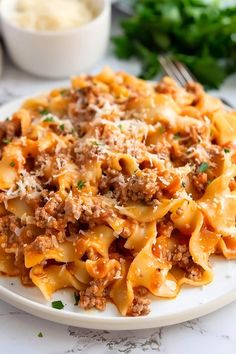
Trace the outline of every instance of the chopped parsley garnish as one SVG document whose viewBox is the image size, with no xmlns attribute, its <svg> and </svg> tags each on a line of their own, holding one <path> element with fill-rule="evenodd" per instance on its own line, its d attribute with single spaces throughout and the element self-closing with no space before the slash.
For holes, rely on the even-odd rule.
<svg viewBox="0 0 236 354">
<path fill-rule="evenodd" d="M 201 163 L 201 164 L 198 169 L 199 174 L 200 173 L 203 173 L 207 171 L 209 167 L 209 164 L 205 162 Z"/>
<path fill-rule="evenodd" d="M 9 164 L 11 167 L 15 167 L 15 162 L 13 161 Z"/>
<path fill-rule="evenodd" d="M 79 293 L 75 292 L 74 293 L 74 298 L 75 302 L 74 305 L 78 305 L 80 298 L 80 297 Z"/>
<path fill-rule="evenodd" d="M 230 149 L 225 148 L 224 151 L 226 153 L 230 153 Z"/>
<path fill-rule="evenodd" d="M 43 336 L 42 332 L 39 332 L 38 335 L 39 338 L 42 338 Z"/>
<path fill-rule="evenodd" d="M 180 134 L 176 133 L 175 135 L 174 133 L 174 139 L 176 140 L 180 139 Z"/>
<path fill-rule="evenodd" d="M 63 132 L 65 129 L 65 125 L 63 123 L 61 126 L 60 124 L 60 128 Z"/>
<path fill-rule="evenodd" d="M 9 139 L 3 139 L 3 143 L 7 145 L 11 142 Z"/>
<path fill-rule="evenodd" d="M 46 118 L 42 121 L 45 122 L 53 122 L 54 120 L 55 119 L 51 116 L 50 116 Z"/>
<path fill-rule="evenodd" d="M 160 126 L 159 131 L 162 135 L 165 131 L 165 127 L 164 126 Z"/>
<path fill-rule="evenodd" d="M 70 90 L 64 89 L 66 90 L 61 90 L 60 94 L 63 96 L 67 95 L 69 91 Z"/>
<path fill-rule="evenodd" d="M 122 124 L 119 124 L 118 126 L 122 133 L 124 130 L 124 128 Z"/>
<path fill-rule="evenodd" d="M 102 143 L 95 141 L 94 141 L 93 140 L 92 145 L 100 146 L 104 146 L 106 144 Z"/>
<path fill-rule="evenodd" d="M 187 187 L 186 186 L 186 184 L 183 180 L 182 183 L 181 183 L 183 188 Z"/>
<path fill-rule="evenodd" d="M 50 111 L 46 108 L 43 109 L 38 112 L 42 115 L 46 115 L 50 113 Z"/>
<path fill-rule="evenodd" d="M 59 301 L 53 301 L 51 304 L 53 308 L 60 310 L 64 308 L 64 303 L 63 305 L 62 301 L 58 300 Z"/>
<path fill-rule="evenodd" d="M 80 190 L 82 190 L 84 187 L 86 183 L 86 182 L 82 180 L 80 180 L 77 184 L 77 188 Z"/>
</svg>

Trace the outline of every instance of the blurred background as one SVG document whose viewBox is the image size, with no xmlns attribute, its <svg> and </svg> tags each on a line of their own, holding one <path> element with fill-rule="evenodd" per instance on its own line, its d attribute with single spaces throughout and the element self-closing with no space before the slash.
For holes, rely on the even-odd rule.
<svg viewBox="0 0 236 354">
<path fill-rule="evenodd" d="M 218 89 L 227 78 L 236 71 L 236 0 L 80 0 L 2 0 L 0 9 L 2 45 L 0 72 L 3 78 L 9 68 L 14 71 L 17 67 L 31 74 L 48 79 L 60 80 L 78 73 L 96 70 L 107 64 L 130 72 L 148 80 L 152 80 L 170 69 L 174 70 L 178 69 L 178 63 L 183 64 L 192 78 L 196 79 L 208 89 Z M 110 8 L 112 8 L 112 17 L 110 17 Z"/>
</svg>

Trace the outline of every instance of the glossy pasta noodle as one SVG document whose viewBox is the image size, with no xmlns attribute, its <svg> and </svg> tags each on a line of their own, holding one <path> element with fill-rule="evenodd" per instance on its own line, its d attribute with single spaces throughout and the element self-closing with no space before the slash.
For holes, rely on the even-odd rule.
<svg viewBox="0 0 236 354">
<path fill-rule="evenodd" d="M 2 274 L 20 277 L 23 284 L 37 286 L 48 301 L 52 294 L 61 288 L 73 288 L 79 299 L 78 306 L 84 309 L 94 308 L 104 310 L 108 300 L 115 304 L 121 315 L 136 316 L 149 314 L 150 293 L 158 297 L 171 298 L 176 297 L 183 284 L 201 286 L 213 281 L 213 271 L 209 263 L 209 257 L 213 254 L 219 254 L 228 259 L 236 258 L 236 230 L 235 225 L 236 203 L 236 113 L 226 111 L 220 101 L 206 94 L 199 84 L 191 83 L 184 89 L 167 77 L 157 84 L 148 83 L 122 72 L 114 73 L 108 67 L 96 76 L 84 76 L 73 78 L 71 88 L 54 90 L 49 95 L 30 99 L 9 119 L 0 124 L 0 270 Z"/>
</svg>

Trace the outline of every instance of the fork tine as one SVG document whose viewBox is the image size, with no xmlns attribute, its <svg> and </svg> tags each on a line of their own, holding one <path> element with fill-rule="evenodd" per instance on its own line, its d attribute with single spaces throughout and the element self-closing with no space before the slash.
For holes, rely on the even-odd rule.
<svg viewBox="0 0 236 354">
<path fill-rule="evenodd" d="M 177 78 L 172 70 L 172 69 L 168 64 L 165 57 L 163 56 L 159 56 L 158 59 L 162 67 L 167 75 L 176 80 L 177 80 Z"/>
<path fill-rule="evenodd" d="M 189 70 L 186 66 L 186 65 L 178 61 L 175 61 L 175 64 L 178 69 L 181 73 L 186 82 L 186 83 L 193 82 L 193 81 L 197 82 L 197 80 L 194 76 Z"/>
<path fill-rule="evenodd" d="M 183 86 L 185 83 L 185 81 L 183 81 L 183 78 L 177 69 L 172 61 L 167 57 L 163 56 L 159 56 L 158 59 L 160 63 L 166 74 L 172 78 L 180 84 L 180 86 Z"/>
<path fill-rule="evenodd" d="M 183 76 L 176 66 L 174 61 L 168 57 L 166 59 L 167 63 L 171 69 L 174 73 L 177 78 L 177 80 L 181 86 L 184 86 L 185 84 L 185 80 Z"/>
<path fill-rule="evenodd" d="M 178 84 L 184 87 L 190 82 L 194 82 L 198 83 L 198 81 L 196 78 L 187 67 L 186 65 L 178 61 L 171 60 L 169 57 L 160 55 L 158 58 L 159 61 L 166 74 L 178 82 Z M 220 98 L 224 105 L 226 109 L 232 111 L 233 107 L 228 101 L 221 97 Z"/>
</svg>

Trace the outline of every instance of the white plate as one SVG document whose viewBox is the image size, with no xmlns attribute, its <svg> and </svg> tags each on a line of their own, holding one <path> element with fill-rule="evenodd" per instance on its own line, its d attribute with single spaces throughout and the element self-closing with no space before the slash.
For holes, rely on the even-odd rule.
<svg viewBox="0 0 236 354">
<path fill-rule="evenodd" d="M 29 288 L 23 287 L 18 279 L 0 276 L 0 298 L 8 303 L 39 317 L 60 323 L 76 326 L 96 329 L 117 330 L 145 329 L 150 328 L 174 324 L 202 316 L 214 311 L 235 300 L 236 300 L 236 261 L 228 261 L 220 257 L 214 257 L 211 261 L 215 276 L 214 281 L 209 285 L 199 288 L 184 286 L 179 295 L 176 299 L 169 300 L 152 298 L 151 312 L 148 316 L 135 318 L 129 317 L 121 317 L 113 304 L 108 304 L 106 311 L 100 312 L 95 310 L 85 311 L 74 305 L 73 291 L 69 290 L 60 291 L 54 294 L 52 300 L 61 300 L 65 305 L 64 310 L 56 310 L 51 307 L 51 302 L 45 301 L 38 288 Z M 18 109 L 24 99 L 20 99 L 0 108 L 0 117 L 3 119 L 9 116 Z"/>
</svg>

